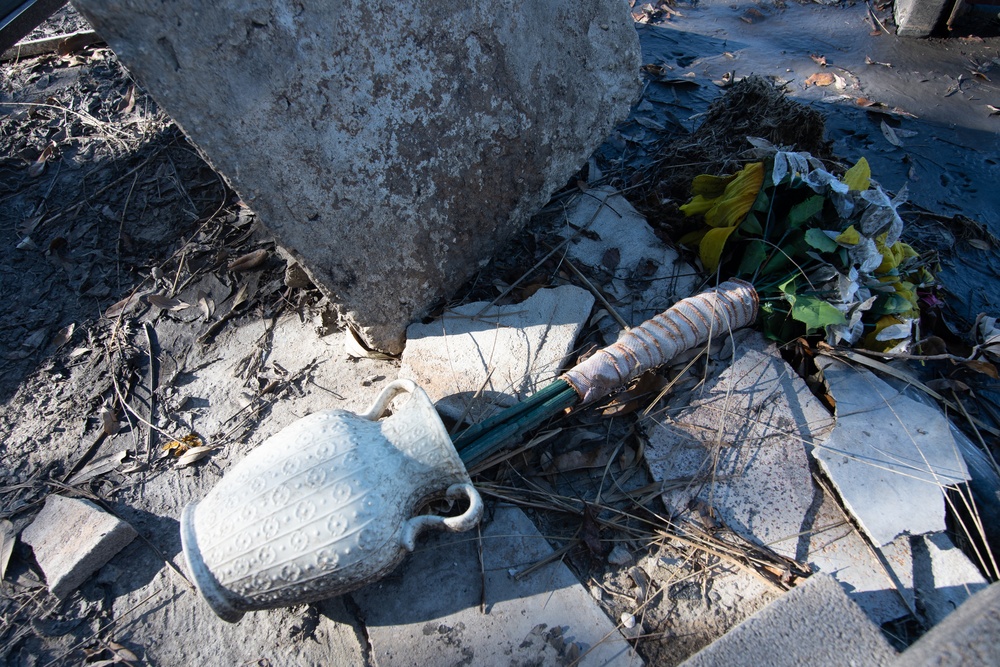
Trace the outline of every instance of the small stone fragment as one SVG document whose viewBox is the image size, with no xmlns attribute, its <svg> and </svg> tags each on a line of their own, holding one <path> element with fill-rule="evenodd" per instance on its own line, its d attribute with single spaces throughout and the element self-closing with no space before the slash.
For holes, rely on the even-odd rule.
<svg viewBox="0 0 1000 667">
<path fill-rule="evenodd" d="M 131 525 L 109 514 L 90 501 L 51 495 L 34 521 L 22 533 L 21 540 L 33 548 L 35 557 L 45 576 L 50 590 L 57 598 L 64 599 L 133 540 L 137 533 Z"/>
<path fill-rule="evenodd" d="M 608 556 L 608 562 L 611 564 L 620 566 L 631 565 L 634 561 L 634 560 L 628 549 L 621 545 L 616 545 Z"/>
</svg>

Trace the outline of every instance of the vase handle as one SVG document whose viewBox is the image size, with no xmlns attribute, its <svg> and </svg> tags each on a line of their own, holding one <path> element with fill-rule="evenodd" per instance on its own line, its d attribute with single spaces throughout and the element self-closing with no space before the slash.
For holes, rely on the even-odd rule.
<svg viewBox="0 0 1000 667">
<path fill-rule="evenodd" d="M 484 508 L 483 502 L 478 492 L 472 484 L 463 483 L 450 486 L 446 492 L 447 498 L 459 498 L 464 496 L 468 498 L 469 507 L 462 515 L 451 517 L 444 517 L 433 515 L 421 515 L 411 518 L 404 524 L 399 539 L 400 544 L 411 553 L 415 548 L 416 538 L 423 532 L 427 530 L 439 530 L 451 532 L 462 532 L 470 529 L 477 525 L 482 516 Z"/>
</svg>

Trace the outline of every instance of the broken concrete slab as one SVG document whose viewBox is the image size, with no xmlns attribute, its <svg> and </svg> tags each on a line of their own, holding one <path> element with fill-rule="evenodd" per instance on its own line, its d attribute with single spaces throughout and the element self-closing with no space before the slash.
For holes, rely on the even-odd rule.
<svg viewBox="0 0 1000 667">
<path fill-rule="evenodd" d="M 902 618 L 914 612 L 917 608 L 913 582 L 913 565 L 910 537 L 904 536 L 874 550 L 854 526 L 847 514 L 832 495 L 816 487 L 816 496 L 810 510 L 803 516 L 800 534 L 790 536 L 784 543 L 795 546 L 796 560 L 807 564 L 813 571 L 830 574 L 841 584 L 853 602 L 859 606 L 873 622 L 879 625 Z"/>
<path fill-rule="evenodd" d="M 562 186 L 626 115 L 639 89 L 639 42 L 625 3 L 607 1 L 506 3 L 487 2 L 441 3 L 336 2 L 289 5 L 259 0 L 220 3 L 81 0 L 75 5 L 135 75 L 324 291 L 341 314 L 373 348 L 401 353 L 406 325 L 466 280 Z"/>
<path fill-rule="evenodd" d="M 52 594 L 61 599 L 66 597 L 109 561 L 136 537 L 136 532 L 132 526 L 105 511 L 89 500 L 50 495 L 36 518 L 21 534 L 22 541 L 31 546 Z"/>
<path fill-rule="evenodd" d="M 551 548 L 526 515 L 516 507 L 498 506 L 482 528 L 481 557 L 475 541 L 451 535 L 432 535 L 394 575 L 352 594 L 362 612 L 372 649 L 370 658 L 377 667 L 446 664 L 537 664 L 642 665 L 642 661 L 570 570 L 558 559 L 528 574 L 526 568 L 553 553 Z"/>
<path fill-rule="evenodd" d="M 893 664 L 899 667 L 961 667 L 969 665 L 1000 665 L 1000 583 L 995 583 L 979 592 L 941 623 L 922 636 L 917 642 L 899 656 Z"/>
<path fill-rule="evenodd" d="M 711 507 L 725 525 L 748 540 L 794 559 L 799 555 L 795 542 L 786 538 L 801 533 L 803 520 L 814 501 L 813 486 L 805 444 L 823 439 L 832 424 L 832 417 L 762 335 L 756 332 L 738 344 L 730 366 L 681 407 L 665 411 L 662 416 L 647 426 L 649 441 L 646 456 L 652 476 L 669 488 L 663 494 L 664 503 L 674 515 L 687 512 L 695 499 Z"/>
<path fill-rule="evenodd" d="M 953 544 L 945 533 L 915 537 L 912 544 L 913 552 L 913 578 L 918 607 L 929 625 L 937 625 L 962 604 L 980 590 L 986 588 L 988 584 L 979 571 L 966 555 Z"/>
<path fill-rule="evenodd" d="M 676 411 L 670 411 L 648 432 L 647 462 L 654 477 L 669 488 L 661 495 L 673 514 L 692 515 L 708 507 L 723 524 L 746 539 L 821 572 L 832 574 L 871 619 L 879 624 L 898 619 L 925 607 L 935 607 L 942 596 L 958 595 L 964 585 L 973 590 L 979 578 L 964 576 L 975 569 L 959 550 L 942 548 L 925 557 L 926 570 L 954 561 L 957 581 L 946 585 L 948 593 L 942 592 L 930 575 L 915 586 L 914 577 L 916 562 L 908 535 L 881 545 L 876 554 L 855 528 L 834 497 L 813 483 L 806 446 L 821 448 L 833 425 L 832 417 L 782 359 L 775 348 L 756 333 L 737 344 L 731 365 Z"/>
<path fill-rule="evenodd" d="M 946 530 L 944 488 L 970 479 L 965 463 L 952 434 L 950 423 L 940 412 L 906 396 L 867 370 L 853 367 L 826 356 L 817 359 L 837 405 L 837 425 L 824 444 L 810 448 L 812 453 L 831 480 L 849 510 L 862 528 L 877 545 L 884 545 L 903 534 L 916 535 Z"/>
<path fill-rule="evenodd" d="M 949 420 L 952 435 L 963 458 L 969 474 L 968 490 L 977 512 L 983 533 L 995 553 L 1000 552 L 1000 475 L 990 456 L 959 429 L 953 421 Z M 887 376 L 884 380 L 894 387 L 902 391 L 909 397 L 936 410 L 941 409 L 931 396 L 896 377 Z"/>
<path fill-rule="evenodd" d="M 407 345 L 402 356 L 401 377 L 413 379 L 426 391 L 441 412 L 453 418 L 477 422 L 527 397 L 556 378 L 573 350 L 576 339 L 590 315 L 595 300 L 590 293 L 578 287 L 568 285 L 550 289 L 541 289 L 521 303 L 496 307 L 486 302 L 466 304 L 446 311 L 441 318 L 427 324 L 413 324 L 407 330 Z"/>
<path fill-rule="evenodd" d="M 567 224 L 563 235 L 569 242 L 567 255 L 585 269 L 600 275 L 602 284 L 616 311 L 630 326 L 638 325 L 670 307 L 679 300 L 690 296 L 697 291 L 697 273 L 693 267 L 681 261 L 678 253 L 658 238 L 643 216 L 616 190 L 607 185 L 589 189 L 575 199 L 567 211 Z M 609 314 L 598 322 L 605 340 L 610 343 L 616 339 L 621 328 Z"/>
<path fill-rule="evenodd" d="M 769 665 L 773 667 L 811 665 L 818 667 L 839 667 L 843 665 L 890 665 L 897 655 L 880 631 L 848 597 L 834 578 L 817 573 L 772 604 L 745 621 L 684 663 L 684 667 L 708 667 L 718 665 Z"/>
</svg>

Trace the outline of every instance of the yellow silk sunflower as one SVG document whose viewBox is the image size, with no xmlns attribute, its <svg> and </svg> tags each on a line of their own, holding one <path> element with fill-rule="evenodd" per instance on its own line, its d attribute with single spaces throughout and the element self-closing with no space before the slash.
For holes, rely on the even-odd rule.
<svg viewBox="0 0 1000 667">
<path fill-rule="evenodd" d="M 744 220 L 756 200 L 764 179 L 763 162 L 747 164 L 740 172 L 727 176 L 698 175 L 692 183 L 693 198 L 679 209 L 687 216 L 703 214 L 710 229 L 697 231 L 682 238 L 681 243 L 697 243 L 700 257 L 706 269 L 713 271 L 717 269 L 726 241 Z"/>
</svg>

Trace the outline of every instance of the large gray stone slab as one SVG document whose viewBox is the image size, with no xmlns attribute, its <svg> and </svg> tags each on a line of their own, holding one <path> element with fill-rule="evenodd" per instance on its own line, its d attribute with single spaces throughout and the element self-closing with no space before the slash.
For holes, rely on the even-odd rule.
<svg viewBox="0 0 1000 667">
<path fill-rule="evenodd" d="M 136 537 L 136 532 L 132 526 L 105 511 L 90 501 L 51 494 L 34 520 L 22 533 L 21 539 L 33 548 L 35 557 L 46 577 L 46 581 L 52 594 L 61 599 L 66 597 L 109 561 Z"/>
<path fill-rule="evenodd" d="M 440 411 L 454 418 L 478 422 L 500 409 L 522 400 L 555 379 L 573 350 L 577 336 L 591 314 L 594 298 L 588 291 L 567 284 L 553 289 L 540 290 L 521 303 L 495 307 L 486 302 L 475 302 L 447 310 L 440 318 L 427 324 L 413 324 L 407 330 L 407 345 L 402 357 L 401 377 L 413 379 L 427 392 Z"/>
<path fill-rule="evenodd" d="M 901 534 L 916 535 L 946 530 L 944 488 L 970 479 L 964 459 L 954 439 L 949 421 L 938 411 L 906 396 L 867 370 L 853 367 L 829 358 L 821 358 L 819 362 L 837 405 L 837 425 L 826 441 L 810 450 L 835 486 L 845 505 L 877 546 L 887 544 Z"/>
<path fill-rule="evenodd" d="M 340 314 L 373 346 L 393 353 L 402 351 L 405 327 L 437 300 L 462 284 L 579 168 L 628 111 L 638 89 L 639 47 L 626 3 L 616 0 L 451 3 L 346 1 L 299 3 L 247 0 L 160 2 L 156 0 L 81 0 L 75 5 L 157 100 L 331 299 Z"/>
<path fill-rule="evenodd" d="M 817 574 L 741 624 L 685 662 L 684 667 L 746 666 L 799 667 L 806 665 L 818 667 L 870 667 L 893 664 L 896 654 L 879 630 L 847 596 L 837 582 L 827 575 Z"/>
<path fill-rule="evenodd" d="M 432 536 L 390 577 L 352 594 L 362 612 L 371 644 L 371 659 L 377 667 L 474 664 L 493 665 L 639 665 L 643 663 L 589 593 L 559 559 L 525 576 L 524 569 L 553 552 L 527 516 L 518 508 L 500 506 L 482 527 L 482 563 L 475 539 L 468 536 Z"/>
<path fill-rule="evenodd" d="M 607 185 L 588 189 L 576 198 L 567 210 L 567 222 L 563 235 L 568 241 L 567 255 L 585 272 L 593 276 L 609 298 L 616 313 L 631 326 L 638 325 L 670 307 L 679 300 L 690 296 L 697 291 L 698 273 L 692 266 L 680 260 L 678 252 L 659 239 L 643 216 L 616 190 Z M 607 342 L 615 341 L 622 327 L 608 314 L 597 321 Z"/>
<path fill-rule="evenodd" d="M 955 0 L 894 0 L 893 7 L 893 15 L 896 25 L 896 34 L 903 37 L 929 37 L 936 28 L 943 25 L 955 4 Z"/>
</svg>

